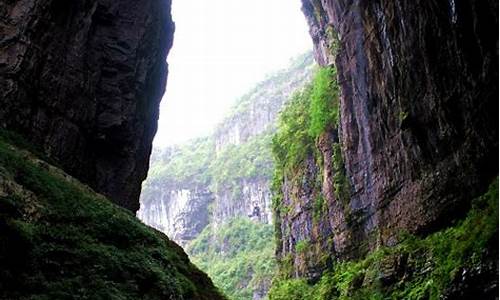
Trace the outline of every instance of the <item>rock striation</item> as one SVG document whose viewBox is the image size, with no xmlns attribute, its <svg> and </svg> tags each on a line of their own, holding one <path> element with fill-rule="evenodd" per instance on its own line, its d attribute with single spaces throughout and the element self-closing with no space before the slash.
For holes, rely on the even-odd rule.
<svg viewBox="0 0 500 300">
<path fill-rule="evenodd" d="M 145 183 L 143 191 L 141 195 L 141 205 L 140 209 L 137 213 L 137 217 L 147 224 L 165 233 L 175 241 L 181 245 L 185 245 L 187 241 L 194 239 L 209 223 L 209 206 L 212 202 L 214 197 L 206 185 L 200 184 L 193 181 L 187 180 L 183 182 L 177 182 L 173 180 L 169 182 L 163 178 L 150 179 Z M 152 164 L 161 163 L 168 164 L 168 160 L 172 158 L 167 155 L 160 158 L 164 152 L 160 151 L 153 151 L 151 158 Z"/>
<path fill-rule="evenodd" d="M 172 44 L 174 26 L 170 13 L 171 0 L 122 1 L 102 0 L 63 1 L 59 0 L 25 0 L 21 1 L 3 1 L 0 6 L 0 126 L 30 138 L 32 142 L 66 171 L 122 206 L 133 211 L 138 209 L 141 184 L 147 172 L 152 139 L 156 131 L 159 105 L 165 88 L 167 73 L 166 56 Z"/>
<path fill-rule="evenodd" d="M 292 208 L 278 219 L 278 258 L 290 258 L 294 267 L 291 275 L 318 279 L 326 265 L 338 259 L 359 258 L 378 247 L 395 245 L 401 232 L 423 235 L 433 232 L 464 216 L 471 205 L 471 199 L 482 194 L 498 172 L 498 3 L 493 1 L 367 1 L 363 0 L 331 1 L 303 0 L 303 11 L 308 21 L 315 48 L 315 57 L 320 66 L 336 65 L 340 90 L 340 119 L 338 127 L 327 132 L 315 142 L 323 163 L 310 158 L 305 169 L 301 171 L 302 181 L 285 180 L 282 189 L 285 204 Z M 348 197 L 339 197 L 334 192 L 334 178 L 338 172 L 345 174 L 349 184 Z M 325 197 L 327 215 L 314 219 L 314 203 L 319 193 Z M 308 257 L 296 253 L 297 244 L 305 239 L 316 252 Z M 334 170 L 331 163 L 335 146 L 339 144 L 343 168 Z M 322 178 L 319 188 L 315 188 L 316 178 Z"/>
</svg>

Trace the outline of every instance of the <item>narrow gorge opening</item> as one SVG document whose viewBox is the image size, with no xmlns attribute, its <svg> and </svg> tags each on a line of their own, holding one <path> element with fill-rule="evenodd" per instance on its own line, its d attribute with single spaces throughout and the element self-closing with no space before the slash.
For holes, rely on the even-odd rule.
<svg viewBox="0 0 500 300">
<path fill-rule="evenodd" d="M 279 113 L 287 103 L 294 92 L 302 89 L 309 82 L 316 67 L 312 53 L 312 43 L 299 0 L 255 1 L 233 1 L 173 0 L 172 14 L 176 27 L 174 43 L 168 58 L 169 70 L 167 89 L 161 104 L 159 127 L 155 138 L 148 177 L 143 185 L 138 216 L 143 222 L 161 231 L 184 248 L 193 262 L 210 276 L 216 285 L 231 299 L 265 299 L 276 270 L 271 188 L 274 169 L 271 150 L 272 138 L 277 129 Z"/>
<path fill-rule="evenodd" d="M 259 299 L 280 300 L 353 300 L 378 299 L 443 300 L 498 299 L 499 207 L 498 150 L 498 0 L 349 1 L 303 0 L 173 0 L 177 31 L 175 42 L 170 0 L 12 0 L 0 2 L 0 299 L 164 299 L 187 300 Z M 148 178 L 140 198 L 141 182 L 146 178 L 162 95 L 169 77 Z M 314 58 L 306 51 L 312 39 Z"/>
</svg>

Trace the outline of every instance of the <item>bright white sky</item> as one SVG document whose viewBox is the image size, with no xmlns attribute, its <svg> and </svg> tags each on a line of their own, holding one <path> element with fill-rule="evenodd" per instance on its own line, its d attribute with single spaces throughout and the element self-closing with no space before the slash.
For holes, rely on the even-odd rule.
<svg viewBox="0 0 500 300">
<path fill-rule="evenodd" d="M 176 28 L 173 47 L 168 57 L 169 67 L 167 90 L 161 104 L 159 127 L 154 143 L 157 147 L 174 144 L 209 133 L 221 119 L 235 101 L 256 83 L 264 78 L 266 74 L 286 66 L 290 58 L 313 47 L 306 22 L 300 8 L 300 0 L 173 0 L 172 13 Z"/>
</svg>

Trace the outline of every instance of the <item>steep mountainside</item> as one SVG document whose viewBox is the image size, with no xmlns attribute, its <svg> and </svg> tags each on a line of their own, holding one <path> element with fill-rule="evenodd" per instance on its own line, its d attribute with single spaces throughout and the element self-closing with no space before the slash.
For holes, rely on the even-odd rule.
<svg viewBox="0 0 500 300">
<path fill-rule="evenodd" d="M 0 145 L 0 299 L 199 299 L 223 299 L 208 277 L 191 264 L 183 250 L 164 235 L 142 224 L 128 211 L 119 207 L 62 171 L 19 147 L 29 145 L 13 135 L 2 132 Z"/>
<path fill-rule="evenodd" d="M 498 195 L 495 184 L 463 221 L 475 198 L 485 193 L 498 172 L 498 3 L 491 1 L 423 1 L 401 2 L 356 0 L 339 2 L 303 0 L 303 10 L 308 20 L 318 63 L 323 66 L 308 89 L 297 95 L 282 115 L 280 127 L 272 143 L 276 162 L 274 210 L 276 215 L 277 252 L 283 278 L 305 278 L 310 283 L 320 282 L 309 296 L 304 281 L 277 281 L 270 299 L 290 299 L 293 290 L 303 290 L 305 294 L 295 295 L 295 299 L 357 299 L 393 297 L 400 299 L 437 299 L 442 295 L 450 299 L 464 299 L 478 293 L 491 300 L 498 286 L 497 247 L 495 243 L 498 230 Z M 485 234 L 471 241 L 477 229 Z M 447 239 L 458 239 L 456 245 Z M 384 271 L 372 274 L 378 267 Z"/>
<path fill-rule="evenodd" d="M 266 299 L 275 270 L 274 249 L 272 241 L 273 233 L 273 226 L 269 224 L 264 224 L 253 221 L 245 217 L 240 217 L 232 219 L 215 230 L 209 226 L 192 242 L 188 245 L 186 250 L 193 262 L 203 270 L 207 272 L 213 280 L 215 285 L 223 290 L 231 300 Z"/>
<path fill-rule="evenodd" d="M 274 130 L 278 112 L 293 91 L 301 86 L 310 78 L 313 61 L 312 54 L 308 53 L 294 59 L 288 68 L 274 74 L 260 83 L 236 103 L 229 115 L 216 129 L 212 136 L 197 139 L 185 144 L 154 151 L 151 160 L 151 169 L 147 180 L 144 185 L 141 197 L 141 206 L 137 216 L 148 224 L 166 233 L 176 241 L 183 243 L 192 239 L 202 231 L 209 221 L 208 208 L 210 204 L 210 220 L 214 225 L 219 225 L 235 217 L 252 215 L 264 223 L 270 223 L 272 219 L 269 183 L 272 172 L 272 160 L 270 152 L 271 134 Z"/>
<path fill-rule="evenodd" d="M 170 14 L 170 0 L 123 1 L 101 0 L 28 0 L 24 1 L 1 1 L 0 6 L 0 126 L 27 136 L 66 171 L 105 195 L 120 205 L 134 211 L 138 210 L 141 182 L 146 176 L 152 140 L 156 131 L 159 103 L 164 91 L 167 72 L 166 57 L 172 43 L 174 26 Z"/>
</svg>

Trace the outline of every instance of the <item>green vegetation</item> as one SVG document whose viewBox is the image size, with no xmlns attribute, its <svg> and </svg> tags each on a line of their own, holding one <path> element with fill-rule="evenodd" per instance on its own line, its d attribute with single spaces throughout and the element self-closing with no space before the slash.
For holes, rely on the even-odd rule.
<svg viewBox="0 0 500 300">
<path fill-rule="evenodd" d="M 317 222 L 323 214 L 326 209 L 327 209 L 327 205 L 325 200 L 322 194 L 318 194 L 314 202 L 313 211 L 313 221 Z"/>
<path fill-rule="evenodd" d="M 209 225 L 199 236 L 188 245 L 187 250 L 194 263 L 210 275 L 215 284 L 219 287 L 232 299 L 238 300 L 251 299 L 253 292 L 257 287 L 270 285 L 274 272 L 275 266 L 273 242 L 272 243 L 273 230 L 271 225 L 252 222 L 246 218 L 236 218 L 214 231 Z"/>
<path fill-rule="evenodd" d="M 181 185 L 186 184 L 211 186 L 214 190 L 220 187 L 233 188 L 239 186 L 239 181 L 249 178 L 271 178 L 273 168 L 271 150 L 271 141 L 274 128 L 270 126 L 267 130 L 243 143 L 238 145 L 226 145 L 220 153 L 216 153 L 216 147 L 215 142 L 217 133 L 211 136 L 196 139 L 182 145 L 168 148 L 158 155 L 153 155 L 148 178 L 144 187 L 144 193 L 148 193 L 150 187 L 159 184 Z M 308 78 L 313 62 L 312 52 L 307 52 L 291 60 L 289 67 L 270 75 L 237 101 L 232 110 L 219 128 L 223 133 L 225 124 L 232 124 L 236 119 L 240 123 L 244 124 L 249 115 L 249 110 L 252 105 L 261 106 L 268 110 L 278 110 L 283 100 L 283 90 L 295 86 L 299 86 Z"/>
<path fill-rule="evenodd" d="M 182 186 L 183 184 L 211 186 L 214 192 L 222 187 L 233 189 L 233 193 L 238 197 L 238 190 L 242 180 L 253 178 L 271 178 L 272 171 L 271 146 L 271 134 L 269 130 L 250 139 L 246 142 L 238 145 L 228 145 L 216 155 L 214 141 L 210 138 L 202 138 L 194 140 L 189 143 L 167 150 L 163 157 L 153 162 L 144 189 L 146 195 L 150 190 L 150 186 L 161 184 Z"/>
<path fill-rule="evenodd" d="M 237 116 L 247 114 L 248 111 L 251 105 L 257 104 L 261 106 L 269 105 L 281 97 L 283 90 L 289 86 L 291 77 L 299 82 L 304 79 L 299 78 L 309 73 L 304 71 L 313 66 L 314 60 L 312 52 L 307 52 L 291 59 L 287 68 L 267 75 L 265 79 L 260 82 L 252 89 L 238 100 L 232 108 L 224 123 L 230 123 L 230 120 Z"/>
<path fill-rule="evenodd" d="M 180 146 L 174 147 L 167 149 L 159 161 L 154 161 L 151 165 L 148 180 L 145 184 L 155 184 L 161 182 L 168 182 L 171 184 L 180 184 L 188 181 L 194 184 L 207 184 L 210 179 L 208 171 L 208 167 L 215 156 L 215 146 L 213 140 L 208 138 L 199 138 Z"/>
<path fill-rule="evenodd" d="M 328 48 L 331 54 L 335 56 L 336 56 L 340 48 L 340 42 L 339 37 L 334 28 L 332 25 L 327 25 L 326 30 L 325 29 L 328 38 L 327 39 L 330 43 Z"/>
<path fill-rule="evenodd" d="M 181 146 L 170 148 L 153 155 L 150 172 L 143 190 L 144 198 L 153 199 L 158 187 L 186 187 L 198 185 L 208 189 L 215 194 L 222 192 L 237 200 L 243 194 L 242 186 L 245 182 L 258 180 L 263 181 L 270 180 L 274 169 L 271 151 L 272 138 L 275 130 L 274 124 L 269 124 L 260 134 L 253 136 L 239 144 L 224 143 L 222 147 L 216 143 L 228 136 L 235 128 L 246 125 L 251 126 L 253 121 L 266 122 L 264 118 L 272 118 L 285 101 L 284 92 L 303 85 L 310 77 L 314 61 L 312 53 L 308 52 L 294 59 L 288 68 L 270 75 L 237 101 L 232 110 L 223 122 L 216 129 L 213 135 L 192 141 Z M 274 270 L 273 230 L 271 225 L 256 224 L 247 220 L 238 219 L 213 231 L 210 224 L 189 246 L 189 250 L 198 266 L 210 273 L 217 285 L 235 299 L 252 299 L 252 293 L 259 289 L 263 292 L 269 287 Z M 247 133 L 252 134 L 253 128 L 248 131 L 241 131 L 243 139 L 247 139 Z"/>
<path fill-rule="evenodd" d="M 333 183 L 334 189 L 337 199 L 341 199 L 344 204 L 348 204 L 350 196 L 350 188 L 348 180 L 345 174 L 344 162 L 342 156 L 340 143 L 334 143 L 332 146 L 333 153 L 332 157 L 333 171 L 334 171 L 333 176 Z"/>
<path fill-rule="evenodd" d="M 270 300 L 276 299 L 277 300 L 298 300 L 313 299 L 312 294 L 313 288 L 303 279 L 290 279 L 286 280 L 274 282 L 273 281 L 273 285 L 268 296 Z"/>
<path fill-rule="evenodd" d="M 278 125 L 278 130 L 273 138 L 272 151 L 275 160 L 276 170 L 280 175 L 284 175 L 301 166 L 307 157 L 313 152 L 314 144 L 314 139 L 309 135 L 308 130 L 310 122 L 309 111 L 311 87 L 307 86 L 304 90 L 298 91 L 292 96 L 290 100 L 281 112 Z"/>
<path fill-rule="evenodd" d="M 283 205 L 282 184 L 285 178 L 291 182 L 297 182 L 304 178 L 303 173 L 308 168 L 304 165 L 308 159 L 313 159 L 321 168 L 323 159 L 316 145 L 317 138 L 326 131 L 336 130 L 339 117 L 338 101 L 339 89 L 336 80 L 336 70 L 332 67 L 324 67 L 318 69 L 311 83 L 301 90 L 295 92 L 280 114 L 277 131 L 272 140 L 272 152 L 275 166 L 272 183 L 273 201 L 273 207 L 275 219 L 274 223 L 277 228 L 276 233 L 276 241 L 281 240 L 280 231 L 280 218 L 288 210 Z M 336 179 L 335 184 L 336 190 L 343 193 L 348 192 L 348 183 L 345 177 L 338 144 L 334 144 L 334 154 L 333 161 Z M 313 221 L 318 221 L 325 209 L 325 200 L 320 190 L 322 172 L 319 172 L 314 184 L 318 194 L 315 200 L 313 208 Z"/>
<path fill-rule="evenodd" d="M 209 166 L 209 171 L 212 187 L 216 190 L 221 186 L 234 188 L 239 187 L 240 181 L 246 178 L 271 178 L 273 165 L 271 157 L 271 133 L 268 131 L 250 139 L 245 143 L 238 145 L 229 145 L 215 157 L 213 159 Z"/>
<path fill-rule="evenodd" d="M 208 299 L 221 299 L 220 295 L 205 275 L 191 264 L 182 249 L 158 232 L 144 225 L 129 212 L 115 205 L 57 169 L 36 158 L 30 153 L 14 147 L 0 138 L 0 298 L 5 299 Z"/>
<path fill-rule="evenodd" d="M 336 73 L 334 67 L 318 68 L 312 83 L 303 89 L 296 92 L 288 103 L 281 112 L 277 132 L 273 138 L 273 153 L 276 165 L 276 170 L 278 179 L 284 175 L 289 175 L 301 167 L 308 156 L 314 155 L 315 145 L 315 141 L 321 133 L 328 129 L 336 128 L 338 121 L 338 87 L 336 83 Z"/>
<path fill-rule="evenodd" d="M 336 264 L 333 269 L 323 275 L 322 279 L 314 285 L 310 285 L 299 279 L 275 279 L 269 294 L 269 300 L 282 300 L 365 299 L 403 299 L 416 300 L 423 299 L 438 300 L 440 296 L 464 267 L 474 268 L 480 263 L 484 255 L 484 249 L 490 245 L 497 248 L 498 226 L 498 180 L 494 181 L 485 195 L 474 200 L 472 208 L 465 219 L 450 227 L 423 238 L 407 235 L 403 237 L 400 244 L 392 248 L 381 248 L 360 261 L 347 261 Z M 389 285 L 384 285 L 382 281 L 382 272 L 384 263 L 394 263 L 396 258 L 406 257 L 409 272 L 402 278 Z"/>
<path fill-rule="evenodd" d="M 322 133 L 329 128 L 332 129 L 337 126 L 339 118 L 339 89 L 336 78 L 337 78 L 336 69 L 332 67 L 325 67 L 318 70 L 315 76 L 312 87 L 310 109 L 310 122 L 309 133 L 316 139 Z"/>
<path fill-rule="evenodd" d="M 298 254 L 300 254 L 304 253 L 308 250 L 309 246 L 310 246 L 308 241 L 306 240 L 301 240 L 295 245 L 295 249 Z"/>
</svg>

